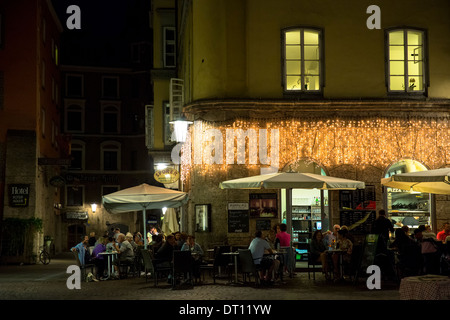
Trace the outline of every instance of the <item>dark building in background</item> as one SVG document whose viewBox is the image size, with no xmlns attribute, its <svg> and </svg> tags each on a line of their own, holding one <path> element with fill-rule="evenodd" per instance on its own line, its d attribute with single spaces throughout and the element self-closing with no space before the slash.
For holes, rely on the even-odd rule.
<svg viewBox="0 0 450 320">
<path fill-rule="evenodd" d="M 141 220 L 137 213 L 112 215 L 102 208 L 101 203 L 103 195 L 143 183 L 154 183 L 152 158 L 148 155 L 145 145 L 145 106 L 152 104 L 153 98 L 150 75 L 151 53 L 151 31 L 148 19 L 149 1 L 112 1 L 106 6 L 99 3 L 80 4 L 81 16 L 81 29 L 75 30 L 66 29 L 62 36 L 61 72 L 62 86 L 62 132 L 71 137 L 71 165 L 61 174 L 65 180 L 62 203 L 62 229 L 63 249 L 67 249 L 79 242 L 81 237 L 92 232 L 98 236 L 119 226 L 122 232 L 142 230 Z M 70 3 L 58 2 L 60 16 L 70 16 L 64 11 Z"/>
</svg>

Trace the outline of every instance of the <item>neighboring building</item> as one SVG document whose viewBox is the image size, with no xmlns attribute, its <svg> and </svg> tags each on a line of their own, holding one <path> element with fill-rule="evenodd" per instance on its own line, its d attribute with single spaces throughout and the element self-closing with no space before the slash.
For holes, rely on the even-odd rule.
<svg viewBox="0 0 450 320">
<path fill-rule="evenodd" d="M 293 212 L 294 243 L 301 245 L 314 229 L 335 224 L 353 224 L 369 214 L 370 220 L 376 217 L 375 210 L 386 209 L 398 226 L 403 222 L 415 228 L 420 223 L 430 223 L 435 232 L 450 217 L 449 202 L 447 196 L 416 194 L 383 188 L 381 178 L 397 173 L 443 167 L 450 165 L 450 57 L 447 49 L 450 45 L 449 1 L 435 0 L 432 5 L 422 1 L 377 1 L 381 11 L 381 30 L 366 27 L 367 7 L 359 1 L 343 3 L 332 1 L 308 2 L 292 0 L 275 1 L 231 0 L 185 0 L 153 1 L 152 15 L 154 34 L 154 96 L 153 116 L 154 128 L 152 153 L 156 148 L 169 154 L 174 145 L 167 142 L 166 117 L 168 111 L 176 112 L 176 104 L 170 106 L 172 88 L 170 78 L 178 79 L 184 89 L 183 112 L 194 124 L 190 130 L 191 134 L 183 148 L 181 171 L 183 190 L 190 194 L 185 231 L 196 234 L 196 241 L 207 247 L 214 242 L 249 243 L 256 228 L 268 229 L 285 219 L 286 199 L 283 191 L 220 190 L 220 181 L 260 174 L 262 169 L 305 171 L 364 181 L 368 187 L 364 192 L 324 192 L 294 189 Z M 229 203 L 262 203 L 266 214 L 229 213 Z M 200 210 L 210 207 L 211 228 L 201 232 Z M 228 128 L 230 133 L 250 134 L 249 139 L 226 141 Z M 235 156 L 242 143 L 245 160 L 242 164 Z M 265 205 L 262 198 L 275 196 Z M 405 222 L 409 216 L 416 217 L 414 222 Z M 302 220 L 312 221 L 305 225 L 295 221 Z M 260 156 L 253 160 L 254 151 Z"/>
<path fill-rule="evenodd" d="M 144 183 L 156 184 L 153 174 L 153 162 L 146 149 L 145 114 L 147 106 L 152 104 L 153 98 L 150 80 L 151 52 L 151 32 L 148 19 L 149 3 L 134 1 L 114 3 L 113 11 L 115 16 L 109 19 L 116 22 L 114 26 L 103 25 L 101 30 L 95 30 L 94 26 L 86 27 L 91 32 L 84 33 L 83 29 L 78 33 L 69 31 L 63 34 L 63 45 L 66 55 L 62 55 L 62 92 L 64 111 L 62 117 L 62 131 L 71 137 L 71 165 L 62 174 L 66 183 L 63 189 L 63 200 L 61 232 L 66 250 L 77 243 L 83 235 L 95 232 L 97 237 L 107 231 L 111 234 L 114 227 L 119 227 L 123 233 L 143 230 L 142 219 L 137 212 L 111 215 L 102 206 L 102 196 L 123 189 Z M 91 206 L 97 204 L 95 212 Z"/>
<path fill-rule="evenodd" d="M 0 224 L 5 231 L 2 235 L 2 257 L 15 254 L 8 250 L 17 243 L 21 243 L 16 252 L 18 261 L 29 262 L 38 252 L 38 247 L 43 245 L 44 235 L 55 238 L 53 249 L 61 250 L 59 229 L 61 194 L 60 189 L 52 185 L 52 178 L 58 176 L 67 154 L 67 147 L 61 134 L 61 101 L 59 93 L 62 83 L 60 78 L 59 63 L 60 33 L 64 30 L 49 0 L 28 0 L 26 1 L 3 1 L 0 5 Z M 4 228 L 6 219 L 28 220 L 33 219 L 42 221 L 42 232 L 24 239 L 31 247 L 26 246 L 18 239 L 26 229 L 17 230 L 16 234 L 12 235 Z"/>
</svg>

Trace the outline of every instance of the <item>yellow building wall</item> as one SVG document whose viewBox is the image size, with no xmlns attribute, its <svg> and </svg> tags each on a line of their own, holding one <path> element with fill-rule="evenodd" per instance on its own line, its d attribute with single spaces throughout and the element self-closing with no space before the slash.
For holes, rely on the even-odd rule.
<svg viewBox="0 0 450 320">
<path fill-rule="evenodd" d="M 324 83 L 323 95 L 325 99 L 388 98 L 385 80 L 385 29 L 404 26 L 427 29 L 429 58 L 428 69 L 430 81 L 428 92 L 429 98 L 450 98 L 449 84 L 450 64 L 450 20 L 447 15 L 450 10 L 450 2 L 443 0 L 428 2 L 419 0 L 403 1 L 395 1 L 383 0 L 374 2 L 361 0 L 345 1 L 322 0 L 314 1 L 282 0 L 278 1 L 264 0 L 198 0 L 193 2 L 191 21 L 192 25 L 192 100 L 219 98 L 249 98 L 278 99 L 283 98 L 281 44 L 281 30 L 286 27 L 305 26 L 321 28 L 324 34 Z M 381 8 L 381 29 L 367 29 L 366 22 L 371 15 L 365 12 L 372 3 Z"/>
</svg>

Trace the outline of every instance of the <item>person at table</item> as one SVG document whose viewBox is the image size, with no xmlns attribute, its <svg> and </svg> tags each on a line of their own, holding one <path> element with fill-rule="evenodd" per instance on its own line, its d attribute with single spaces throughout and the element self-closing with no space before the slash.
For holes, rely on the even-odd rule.
<svg viewBox="0 0 450 320">
<path fill-rule="evenodd" d="M 279 240 L 276 236 L 276 232 L 274 229 L 270 229 L 267 234 L 265 238 L 265 239 L 269 244 L 271 248 L 271 249 L 276 250 L 278 247 L 279 249 Z"/>
<path fill-rule="evenodd" d="M 340 255 L 342 255 L 342 262 L 349 264 L 351 260 L 351 258 L 353 247 L 353 243 L 347 238 L 348 230 L 344 229 L 338 231 L 337 247 L 341 252 L 337 253 L 333 253 L 332 258 L 334 269 L 334 274 L 335 280 L 341 280 L 344 274 L 340 274 L 340 269 L 339 265 Z"/>
<path fill-rule="evenodd" d="M 419 274 L 422 268 L 423 262 L 420 245 L 414 240 L 405 234 L 404 229 L 399 228 L 394 231 L 395 240 L 391 243 L 390 248 L 397 252 L 398 256 L 398 265 L 400 273 L 400 277 L 407 276 L 414 276 Z"/>
<path fill-rule="evenodd" d="M 321 231 L 319 230 L 318 230 L 314 232 L 312 240 L 310 246 L 310 250 L 311 258 L 313 261 L 320 262 L 322 266 L 322 272 L 325 276 L 326 280 L 329 280 L 328 269 L 328 264 L 327 247 L 325 243 L 324 237 Z"/>
<path fill-rule="evenodd" d="M 200 279 L 201 272 L 200 271 L 200 267 L 202 262 L 202 258 L 204 254 L 203 250 L 199 244 L 195 242 L 195 238 L 193 235 L 189 235 L 186 241 L 181 248 L 181 251 L 189 251 L 192 253 L 193 263 L 193 273 L 195 280 Z"/>
<path fill-rule="evenodd" d="M 113 243 L 115 248 L 118 253 L 118 259 L 114 260 L 113 265 L 114 263 L 115 273 L 112 277 L 118 277 L 118 274 L 119 264 L 126 261 L 131 262 L 134 260 L 134 251 L 132 246 L 123 233 L 122 233 L 118 235 L 117 240 L 120 245 L 120 247 L 117 243 Z"/>
<path fill-rule="evenodd" d="M 437 233 L 437 240 L 438 240 L 444 243 L 447 237 L 450 236 L 450 224 L 448 223 L 444 223 L 442 227 L 443 230 Z"/>
<path fill-rule="evenodd" d="M 414 234 L 417 242 L 420 244 L 422 257 L 423 257 L 423 274 L 439 274 L 440 270 L 440 258 L 441 254 L 440 247 L 438 247 L 438 242 L 430 234 L 426 232 L 426 227 L 422 224 L 418 229 L 414 230 Z"/>
<path fill-rule="evenodd" d="M 144 244 L 143 237 L 141 233 L 139 232 L 135 232 L 133 235 L 134 242 L 135 242 L 137 246 L 143 246 Z"/>
<path fill-rule="evenodd" d="M 269 244 L 266 240 L 262 239 L 262 233 L 259 229 L 255 233 L 255 237 L 249 245 L 249 249 L 251 253 L 253 258 L 254 264 L 260 266 L 260 280 L 263 282 L 267 281 L 270 282 L 272 278 L 272 274 L 275 266 L 274 259 L 264 255 L 266 252 L 272 254 L 274 253 Z"/>
<path fill-rule="evenodd" d="M 166 240 L 162 245 L 155 253 L 155 255 L 156 263 L 163 266 L 170 266 L 172 261 L 173 256 L 173 252 L 175 249 L 176 244 L 175 237 L 171 234 L 167 236 Z"/>
<path fill-rule="evenodd" d="M 82 241 L 75 246 L 71 248 L 71 251 L 79 253 L 78 254 L 78 255 L 81 266 L 83 266 L 87 264 L 89 260 L 89 252 L 87 248 L 88 246 L 88 238 L 87 240 L 85 236 Z"/>
<path fill-rule="evenodd" d="M 338 231 L 340 230 L 340 225 L 336 224 L 333 227 L 333 231 L 328 230 L 324 236 L 325 245 L 328 247 L 332 246 L 336 243 L 338 235 Z"/>
<path fill-rule="evenodd" d="M 97 244 L 93 250 L 92 255 L 92 261 L 96 266 L 96 278 L 101 280 L 104 278 L 105 266 L 106 265 L 105 261 L 104 256 L 99 253 L 106 252 L 106 246 L 108 242 L 108 238 L 102 237 L 102 243 Z"/>
<path fill-rule="evenodd" d="M 136 250 L 137 246 L 137 244 L 135 243 L 133 235 L 129 232 L 128 232 L 125 237 L 126 237 L 126 240 L 130 243 L 133 248 L 134 252 Z"/>
<path fill-rule="evenodd" d="M 278 238 L 280 242 L 280 246 L 283 247 L 290 247 L 291 235 L 286 232 L 287 230 L 287 225 L 283 223 L 279 225 L 280 230 L 281 231 L 276 234 L 276 238 Z"/>
<path fill-rule="evenodd" d="M 111 252 L 115 250 L 114 243 L 115 245 L 115 238 L 111 236 L 107 238 L 108 240 L 106 246 L 106 250 L 107 252 Z"/>
</svg>

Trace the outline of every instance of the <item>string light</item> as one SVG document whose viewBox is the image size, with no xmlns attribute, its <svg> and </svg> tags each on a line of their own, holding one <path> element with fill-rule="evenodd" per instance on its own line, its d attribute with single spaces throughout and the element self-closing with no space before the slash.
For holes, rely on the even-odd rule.
<svg viewBox="0 0 450 320">
<path fill-rule="evenodd" d="M 364 168 L 370 166 L 385 168 L 391 163 L 400 159 L 409 158 L 423 163 L 432 168 L 437 168 L 450 162 L 450 124 L 448 118 L 419 118 L 401 119 L 379 117 L 367 119 L 338 119 L 297 118 L 264 120 L 258 119 L 238 119 L 229 123 L 219 122 L 196 121 L 197 125 L 191 126 L 186 143 L 183 147 L 181 160 L 182 170 L 181 179 L 186 183 L 192 171 L 207 177 L 215 177 L 219 174 L 224 174 L 233 166 L 245 166 L 249 173 L 259 174 L 260 163 L 258 154 L 258 164 L 249 164 L 249 147 L 247 142 L 245 148 L 246 164 L 226 164 L 226 129 L 255 130 L 259 148 L 259 129 L 268 129 L 269 135 L 271 130 L 279 129 L 279 168 L 301 159 L 310 159 L 327 167 L 342 165 L 351 165 Z M 206 133 L 212 129 L 219 130 L 222 135 L 222 150 L 211 146 L 218 146 L 218 141 L 214 141 Z M 222 152 L 222 163 L 215 163 L 209 164 L 204 160 L 220 154 Z M 269 138 L 267 147 L 270 154 L 272 147 Z M 233 147 L 235 156 L 238 150 L 236 142 Z M 195 159 L 194 152 L 200 152 Z M 201 162 L 197 160 L 201 153 Z"/>
</svg>

